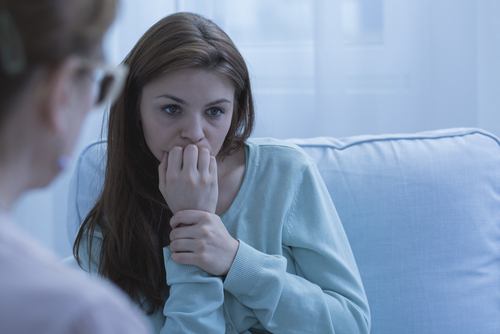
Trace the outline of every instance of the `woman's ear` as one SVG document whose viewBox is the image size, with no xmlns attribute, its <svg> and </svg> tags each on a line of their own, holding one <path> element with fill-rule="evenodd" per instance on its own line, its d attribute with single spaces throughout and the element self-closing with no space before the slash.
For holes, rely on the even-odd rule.
<svg viewBox="0 0 500 334">
<path fill-rule="evenodd" d="M 40 115 L 44 124 L 48 127 L 49 131 L 59 134 L 67 132 L 71 114 L 73 96 L 75 88 L 75 82 L 76 75 L 80 69 L 81 63 L 77 57 L 69 57 L 55 67 L 46 69 L 42 79 L 39 82 L 38 92 L 37 96 L 40 108 Z"/>
</svg>

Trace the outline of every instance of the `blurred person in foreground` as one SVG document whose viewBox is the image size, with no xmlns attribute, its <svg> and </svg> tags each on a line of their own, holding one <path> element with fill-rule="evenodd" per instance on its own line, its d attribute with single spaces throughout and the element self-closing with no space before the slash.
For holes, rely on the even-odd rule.
<svg viewBox="0 0 500 334">
<path fill-rule="evenodd" d="M 91 281 L 82 275 L 64 267 L 55 256 L 17 229 L 12 220 L 10 211 L 18 198 L 28 190 L 47 186 L 66 165 L 84 119 L 89 110 L 96 105 L 106 103 L 120 88 L 120 78 L 125 76 L 126 72 L 103 64 L 102 38 L 115 16 L 118 0 L 0 0 L 0 333 L 94 333 L 146 333 L 147 328 L 140 314 L 125 295 L 114 287 Z"/>
</svg>

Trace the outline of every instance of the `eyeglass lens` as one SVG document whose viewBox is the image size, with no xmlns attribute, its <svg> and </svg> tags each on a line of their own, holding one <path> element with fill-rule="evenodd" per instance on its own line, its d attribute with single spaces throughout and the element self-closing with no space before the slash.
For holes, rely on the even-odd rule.
<svg viewBox="0 0 500 334">
<path fill-rule="evenodd" d="M 109 94 L 114 83 L 115 79 L 113 76 L 109 75 L 105 75 L 102 79 L 100 83 L 99 95 L 97 100 L 96 103 L 100 105 L 103 101 L 109 97 Z"/>
</svg>

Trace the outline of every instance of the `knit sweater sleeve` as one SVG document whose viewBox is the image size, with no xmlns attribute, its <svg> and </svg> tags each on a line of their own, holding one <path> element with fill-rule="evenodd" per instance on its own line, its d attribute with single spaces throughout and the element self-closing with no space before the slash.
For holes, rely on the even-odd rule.
<svg viewBox="0 0 500 334">
<path fill-rule="evenodd" d="M 164 253 L 165 265 L 167 273 L 167 283 L 170 287 L 170 294 L 164 306 L 164 314 L 166 318 L 165 326 L 161 329 L 160 333 L 225 333 L 225 325 L 223 309 L 224 295 L 221 277 L 215 277 L 210 275 L 196 266 L 179 264 L 172 261 L 170 257 L 171 253 L 168 247 L 164 247 Z"/>
<path fill-rule="evenodd" d="M 365 294 L 349 243 L 327 190 L 314 164 L 310 163 L 303 171 L 301 179 L 293 193 L 292 206 L 283 227 L 282 238 L 283 247 L 289 249 L 296 274 L 288 273 L 286 268 L 291 265 L 283 255 L 270 255 L 259 251 L 240 240 L 240 247 L 223 287 L 244 305 L 252 309 L 262 325 L 271 333 L 368 333 L 370 326 L 369 310 Z"/>
</svg>

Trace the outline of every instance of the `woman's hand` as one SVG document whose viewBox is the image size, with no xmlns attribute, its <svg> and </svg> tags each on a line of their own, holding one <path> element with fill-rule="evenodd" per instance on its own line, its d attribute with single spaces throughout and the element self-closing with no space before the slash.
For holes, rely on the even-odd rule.
<svg viewBox="0 0 500 334">
<path fill-rule="evenodd" d="M 215 213 L 218 198 L 217 167 L 215 157 L 211 156 L 209 150 L 205 148 L 199 148 L 194 145 L 189 145 L 184 149 L 175 146 L 169 153 L 165 153 L 158 168 L 159 176 L 159 188 L 170 209 L 174 214 L 179 211 L 184 210 L 199 210 L 211 213 Z"/>
<path fill-rule="evenodd" d="M 195 265 L 204 270 L 208 273 L 215 276 L 223 276 L 227 274 L 233 262 L 239 247 L 239 242 L 231 237 L 221 220 L 220 217 L 212 213 L 196 210 L 187 210 L 183 211 L 178 211 L 171 219 L 170 223 L 172 230 L 170 237 L 171 241 L 170 245 L 171 255 L 171 259 L 175 262 L 190 265 Z"/>
<path fill-rule="evenodd" d="M 177 263 L 195 265 L 209 273 L 216 276 L 222 276 L 227 274 L 236 255 L 239 245 L 238 241 L 231 237 L 220 219 L 215 213 L 218 198 L 217 167 L 216 161 L 206 148 L 199 149 L 194 145 L 188 145 L 184 150 L 180 147 L 174 147 L 169 153 L 164 155 L 158 169 L 159 173 L 159 188 L 167 203 L 174 214 L 170 222 L 172 228 L 170 248 L 172 260 Z"/>
</svg>

